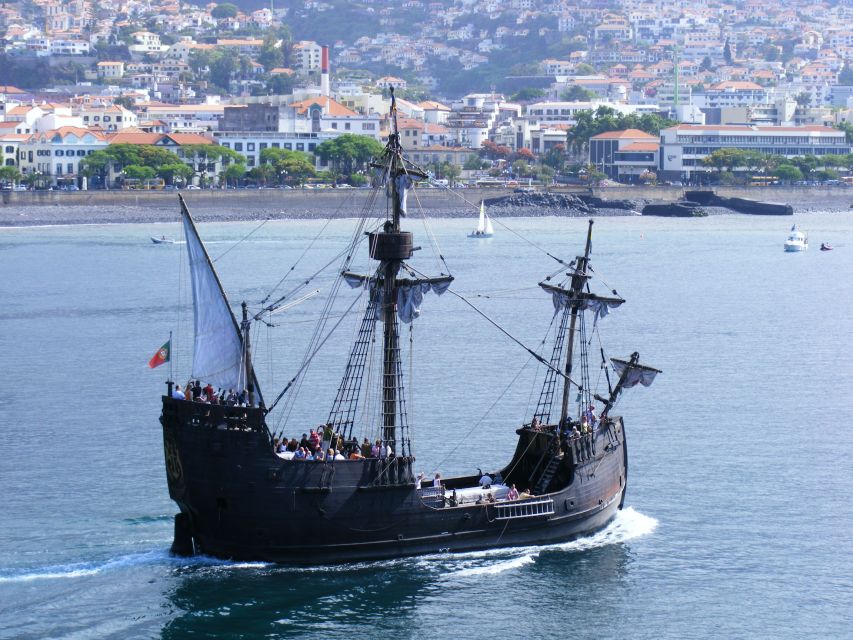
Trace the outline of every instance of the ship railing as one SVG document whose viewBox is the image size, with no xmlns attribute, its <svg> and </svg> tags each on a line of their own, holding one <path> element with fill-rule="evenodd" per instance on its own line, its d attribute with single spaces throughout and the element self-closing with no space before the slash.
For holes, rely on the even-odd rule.
<svg viewBox="0 0 853 640">
<path fill-rule="evenodd" d="M 568 442 L 575 464 L 585 462 L 593 458 L 595 454 L 594 443 L 594 434 L 591 433 L 578 437 L 569 438 Z"/>
<path fill-rule="evenodd" d="M 213 429 L 263 432 L 267 429 L 264 424 L 263 413 L 256 407 L 221 405 L 214 405 L 205 403 L 178 401 L 178 411 L 182 418 L 195 426 Z"/>
<path fill-rule="evenodd" d="M 553 499 L 549 498 L 536 498 L 536 499 L 521 501 L 511 501 L 503 503 L 497 503 L 493 505 L 496 511 L 495 520 L 510 520 L 534 517 L 549 516 L 555 514 L 555 507 Z"/>
<path fill-rule="evenodd" d="M 429 506 L 438 507 L 444 506 L 445 502 L 445 487 L 441 485 L 437 487 L 424 487 L 419 490 L 419 494 L 422 501 L 425 504 Z"/>
</svg>

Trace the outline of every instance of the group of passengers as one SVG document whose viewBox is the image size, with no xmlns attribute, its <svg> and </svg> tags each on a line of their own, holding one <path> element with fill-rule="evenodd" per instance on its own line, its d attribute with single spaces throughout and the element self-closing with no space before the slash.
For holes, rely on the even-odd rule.
<svg viewBox="0 0 853 640">
<path fill-rule="evenodd" d="M 199 380 L 189 380 L 183 390 L 180 385 L 176 385 L 171 394 L 172 398 L 182 400 L 186 400 L 217 405 L 236 406 L 247 406 L 251 401 L 251 395 L 247 389 L 236 392 L 232 389 L 225 390 L 220 388 L 215 390 L 209 382 L 203 388 Z"/>
<path fill-rule="evenodd" d="M 313 460 L 351 460 L 374 459 L 390 457 L 394 455 L 391 446 L 378 440 L 372 443 L 365 437 L 360 445 L 355 437 L 347 441 L 343 435 L 336 432 L 332 424 L 326 424 L 310 430 L 308 434 L 303 432 L 301 440 L 282 438 L 275 438 L 273 442 L 273 452 L 283 459 L 308 461 Z"/>
</svg>

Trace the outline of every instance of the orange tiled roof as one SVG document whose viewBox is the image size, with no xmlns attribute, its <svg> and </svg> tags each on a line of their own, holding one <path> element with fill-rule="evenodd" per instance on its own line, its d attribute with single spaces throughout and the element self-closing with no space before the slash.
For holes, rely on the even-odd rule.
<svg viewBox="0 0 853 640">
<path fill-rule="evenodd" d="M 634 142 L 623 147 L 617 150 L 620 152 L 627 151 L 652 151 L 650 152 L 658 151 L 660 147 L 659 143 L 653 142 Z"/>
<path fill-rule="evenodd" d="M 633 138 L 658 139 L 657 137 L 637 129 L 628 129 L 626 130 L 605 132 L 591 137 L 591 139 L 596 139 L 600 140 L 605 139 L 620 139 Z"/>
<path fill-rule="evenodd" d="M 316 97 L 289 104 L 288 106 L 296 108 L 299 114 L 304 114 L 311 106 L 318 105 L 324 108 L 325 113 L 332 116 L 347 117 L 357 116 L 358 114 L 332 99 L 327 97 Z"/>
</svg>

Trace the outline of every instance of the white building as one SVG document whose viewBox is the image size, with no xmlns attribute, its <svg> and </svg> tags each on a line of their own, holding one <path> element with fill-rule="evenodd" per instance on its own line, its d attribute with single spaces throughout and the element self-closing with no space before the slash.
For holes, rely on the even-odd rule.
<svg viewBox="0 0 853 640">
<path fill-rule="evenodd" d="M 691 173 L 710 171 L 703 163 L 703 159 L 718 149 L 731 148 L 756 151 L 761 153 L 790 157 L 809 155 L 821 156 L 829 154 L 843 155 L 851 152 L 851 146 L 846 140 L 844 132 L 827 126 L 803 126 L 799 127 L 731 125 L 679 125 L 661 130 L 661 169 L 667 177 L 678 179 L 685 178 L 689 180 Z"/>
<path fill-rule="evenodd" d="M 292 49 L 294 58 L 294 63 L 295 67 L 303 72 L 319 71 L 321 67 L 322 46 L 313 41 L 299 41 L 293 45 Z"/>
<path fill-rule="evenodd" d="M 136 114 L 119 105 L 102 105 L 96 106 L 84 105 L 77 110 L 84 127 L 97 126 L 107 131 L 115 131 L 138 125 L 138 120 Z"/>
<path fill-rule="evenodd" d="M 309 153 L 314 153 L 318 145 L 340 134 L 332 132 L 296 132 L 238 131 L 218 131 L 213 134 L 215 142 L 220 145 L 238 152 L 246 158 L 246 166 L 250 168 L 260 165 L 260 153 L 267 148 L 276 148 Z"/>
<path fill-rule="evenodd" d="M 25 174 L 38 173 L 45 177 L 46 183 L 55 185 L 59 179 L 77 178 L 79 171 L 79 164 L 81 160 L 95 151 L 105 148 L 108 143 L 103 134 L 78 127 L 63 127 L 58 129 L 33 134 L 19 146 L 19 165 L 21 172 Z"/>
</svg>

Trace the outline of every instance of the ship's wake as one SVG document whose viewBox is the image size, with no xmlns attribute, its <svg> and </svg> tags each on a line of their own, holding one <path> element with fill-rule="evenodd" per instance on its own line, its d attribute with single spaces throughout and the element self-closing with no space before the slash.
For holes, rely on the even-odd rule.
<svg viewBox="0 0 853 640">
<path fill-rule="evenodd" d="M 650 533 L 657 527 L 658 521 L 629 507 L 618 512 L 616 517 L 606 528 L 592 535 L 564 543 L 536 546 L 507 548 L 461 554 L 455 554 L 452 558 L 445 556 L 441 558 L 449 563 L 447 576 L 453 578 L 482 575 L 493 575 L 534 563 L 542 552 L 581 552 L 626 542 Z M 452 559 L 461 560 L 454 566 L 450 564 Z M 428 557 L 422 561 L 432 560 Z"/>
</svg>

